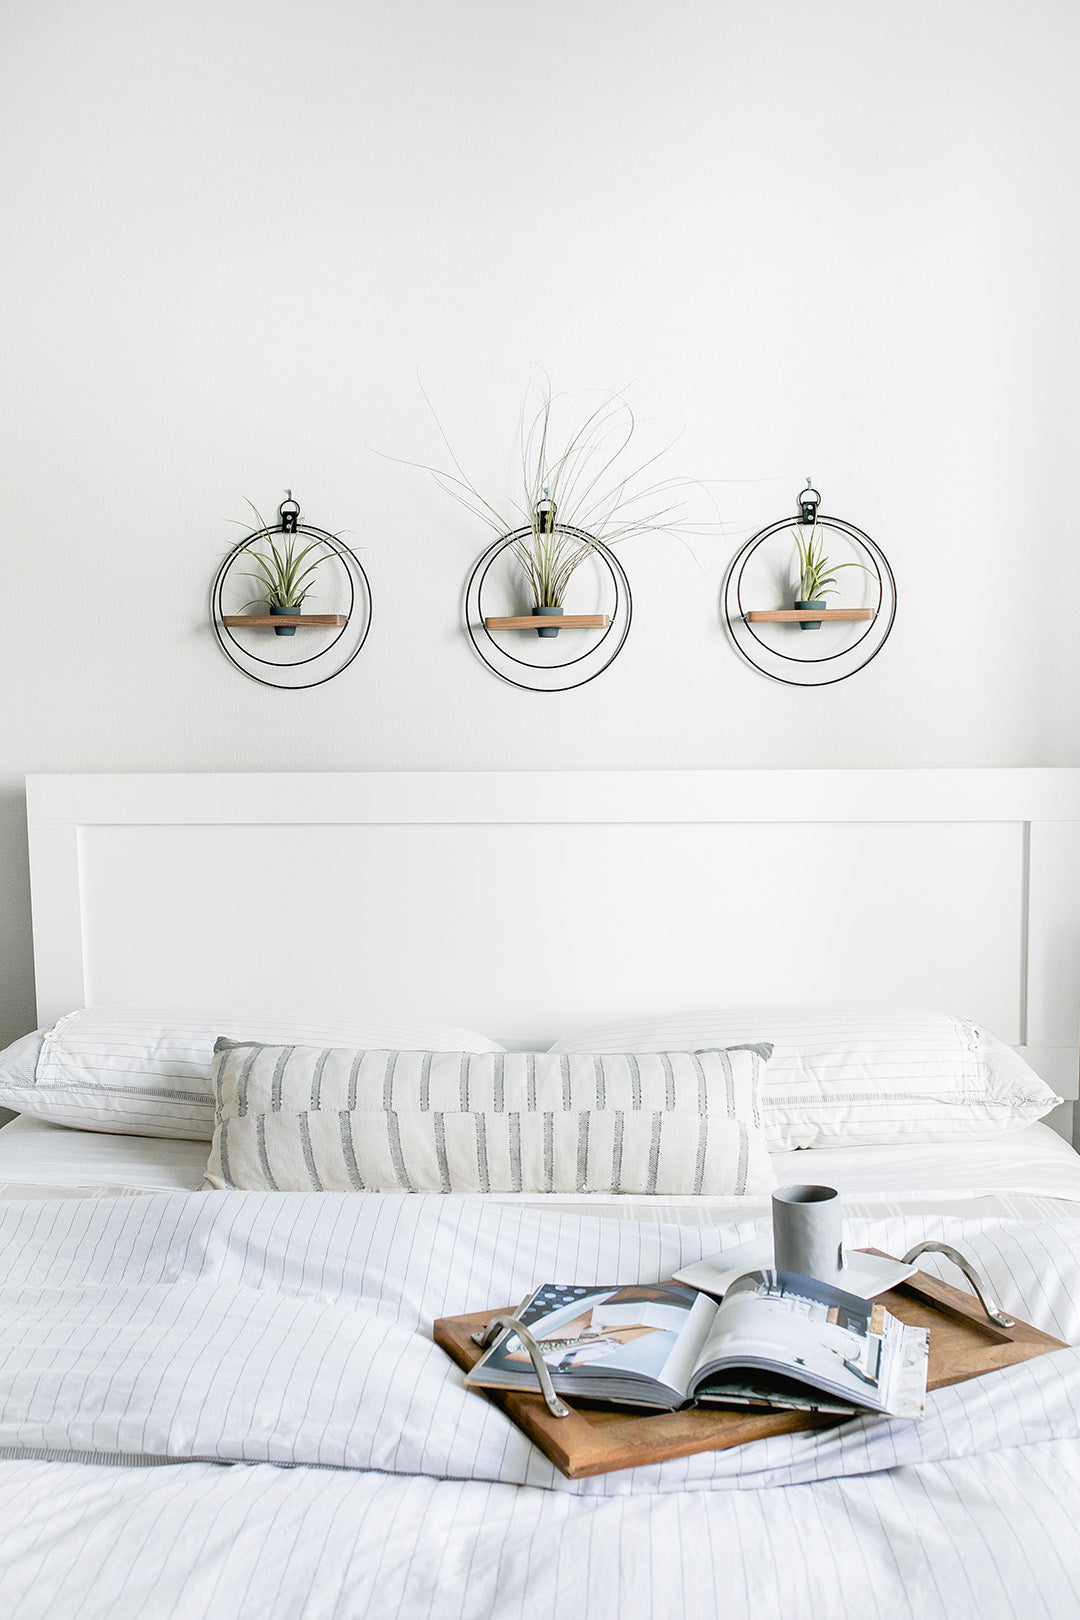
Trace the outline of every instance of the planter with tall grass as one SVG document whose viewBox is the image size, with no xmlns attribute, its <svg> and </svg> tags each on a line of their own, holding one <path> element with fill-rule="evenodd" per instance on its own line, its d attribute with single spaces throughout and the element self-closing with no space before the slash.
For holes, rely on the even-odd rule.
<svg viewBox="0 0 1080 1620">
<path fill-rule="evenodd" d="M 572 618 L 574 628 L 602 628 L 610 622 L 606 616 L 567 612 L 567 597 L 578 569 L 597 553 L 598 544 L 607 547 L 638 534 L 661 532 L 681 536 L 690 526 L 683 520 L 684 502 L 676 498 L 692 481 L 676 478 L 648 482 L 647 473 L 669 446 L 639 463 L 630 451 L 638 427 L 633 409 L 621 394 L 607 394 L 596 408 L 578 417 L 567 413 L 573 402 L 553 393 L 545 377 L 541 379 L 539 404 L 531 415 L 528 394 L 519 423 L 520 497 L 498 504 L 486 498 L 464 472 L 436 415 L 436 422 L 452 458 L 452 471 L 428 466 L 438 485 L 503 538 L 520 571 L 523 593 L 528 597 L 527 617 L 549 619 Z M 536 626 L 536 635 L 548 640 L 561 634 L 557 623 Z M 519 621 L 485 620 L 491 628 L 521 628 Z"/>
</svg>

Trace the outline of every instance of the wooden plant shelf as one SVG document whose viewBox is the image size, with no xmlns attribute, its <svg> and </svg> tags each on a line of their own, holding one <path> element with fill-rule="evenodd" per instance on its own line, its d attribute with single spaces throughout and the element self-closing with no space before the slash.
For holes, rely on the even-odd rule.
<svg viewBox="0 0 1080 1620">
<path fill-rule="evenodd" d="M 535 630 L 546 627 L 555 629 L 572 628 L 608 628 L 611 622 L 607 614 L 585 614 L 581 615 L 566 615 L 561 617 L 536 615 L 516 616 L 485 617 L 484 626 L 490 630 Z"/>
<path fill-rule="evenodd" d="M 874 620 L 877 611 L 869 608 L 836 608 L 825 609 L 752 610 L 745 615 L 747 622 L 758 623 L 768 622 L 791 623 L 827 620 L 853 622 L 864 622 Z"/>
<path fill-rule="evenodd" d="M 226 627 L 241 628 L 274 628 L 281 627 L 314 628 L 340 628 L 348 623 L 347 616 L 338 614 L 308 615 L 284 615 L 240 614 L 223 616 L 222 622 Z"/>
</svg>

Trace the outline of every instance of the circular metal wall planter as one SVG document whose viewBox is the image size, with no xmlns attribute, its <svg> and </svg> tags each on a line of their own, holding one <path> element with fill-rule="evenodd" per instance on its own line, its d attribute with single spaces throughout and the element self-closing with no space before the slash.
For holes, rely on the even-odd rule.
<svg viewBox="0 0 1080 1620">
<path fill-rule="evenodd" d="M 228 554 L 218 570 L 211 591 L 211 614 L 214 631 L 225 655 L 244 674 L 263 685 L 299 691 L 320 685 L 338 676 L 355 659 L 367 638 L 371 622 L 371 593 L 367 575 L 354 552 L 337 536 L 299 521 L 300 507 L 290 495 L 279 509 L 280 523 L 249 532 Z M 260 541 L 280 535 L 299 537 L 303 544 L 315 547 L 312 556 L 320 559 L 317 577 L 320 604 L 337 611 L 274 616 L 243 611 L 242 599 L 250 593 L 251 585 L 244 582 L 250 568 L 250 555 Z"/>
<path fill-rule="evenodd" d="M 585 531 L 557 523 L 557 531 L 590 547 L 590 559 L 595 565 L 596 612 L 569 616 L 568 620 L 539 620 L 527 615 L 496 615 L 493 600 L 497 576 L 515 544 L 528 541 L 534 532 L 528 525 L 501 536 L 479 557 L 465 587 L 464 607 L 466 631 L 478 656 L 499 678 L 526 691 L 563 692 L 583 686 L 603 673 L 623 649 L 632 617 L 632 600 L 627 574 L 611 549 Z M 536 634 L 539 624 L 558 625 L 558 637 L 542 639 Z M 584 624 L 575 623 L 576 618 L 591 621 Z"/>
<path fill-rule="evenodd" d="M 832 685 L 862 670 L 881 650 L 894 624 L 897 588 L 890 564 L 879 546 L 865 532 L 843 519 L 818 514 L 820 497 L 809 481 L 799 500 L 799 513 L 777 521 L 751 536 L 732 561 L 724 583 L 722 601 L 724 619 L 735 648 L 756 670 L 779 682 L 800 686 Z M 825 552 L 834 562 L 859 564 L 848 579 L 862 578 L 862 603 L 856 606 L 803 609 L 767 607 L 768 598 L 791 595 L 788 579 L 793 536 L 801 530 L 813 532 L 815 527 Z"/>
</svg>

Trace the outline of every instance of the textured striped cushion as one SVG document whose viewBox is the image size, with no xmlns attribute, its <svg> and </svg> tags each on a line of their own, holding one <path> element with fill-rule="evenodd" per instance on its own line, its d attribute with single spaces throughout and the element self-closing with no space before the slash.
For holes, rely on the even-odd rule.
<svg viewBox="0 0 1080 1620">
<path fill-rule="evenodd" d="M 760 1098 L 763 1127 L 771 1149 L 881 1145 L 985 1138 L 1035 1122 L 1062 1101 L 1011 1048 L 979 1024 L 946 1014 L 885 1011 L 759 1009 L 721 1010 L 623 1020 L 560 1039 L 551 1052 L 687 1050 L 758 1039 L 774 1043 Z"/>
<path fill-rule="evenodd" d="M 567 1056 L 527 1053 L 424 1053 L 222 1044 L 212 1070 L 219 1110 L 205 1184 L 214 1188 L 455 1192 L 730 1194 L 767 1191 L 774 1183 L 764 1139 L 757 1125 L 757 1089 L 770 1049 L 760 1044 L 704 1053 Z"/>
<path fill-rule="evenodd" d="M 437 1024 L 288 1013 L 179 1013 L 141 1007 L 86 1008 L 64 1016 L 52 1028 L 27 1038 L 0 1055 L 0 1105 L 71 1127 L 124 1134 L 209 1140 L 214 1130 L 214 1092 L 209 1078 L 215 1039 L 225 1027 L 239 1036 L 266 1042 L 289 1041 L 359 1047 L 500 1051 L 498 1043 L 466 1029 Z"/>
</svg>

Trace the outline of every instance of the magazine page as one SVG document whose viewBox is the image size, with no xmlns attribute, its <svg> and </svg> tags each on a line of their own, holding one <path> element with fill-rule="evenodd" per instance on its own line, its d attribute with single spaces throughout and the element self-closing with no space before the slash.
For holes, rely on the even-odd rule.
<svg viewBox="0 0 1080 1620">
<path fill-rule="evenodd" d="M 927 1341 L 925 1330 L 907 1328 L 881 1306 L 824 1283 L 798 1275 L 765 1269 L 738 1278 L 728 1289 L 703 1348 L 689 1388 L 703 1397 L 722 1398 L 726 1370 L 732 1370 L 732 1383 L 743 1388 L 758 1381 L 734 1376 L 737 1369 L 757 1370 L 824 1391 L 852 1405 L 902 1416 L 919 1416 L 925 1391 Z"/>
<path fill-rule="evenodd" d="M 574 1285 L 547 1284 L 539 1289 L 518 1318 L 530 1329 L 557 1386 L 565 1393 L 603 1376 L 649 1380 L 685 1395 L 686 1381 L 699 1356 L 716 1310 L 715 1303 L 688 1285 L 633 1285 L 602 1288 Z M 468 1377 L 473 1382 L 530 1383 L 534 1377 L 528 1352 L 517 1335 L 512 1332 L 479 1360 Z"/>
</svg>

